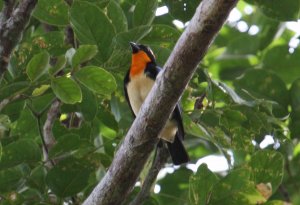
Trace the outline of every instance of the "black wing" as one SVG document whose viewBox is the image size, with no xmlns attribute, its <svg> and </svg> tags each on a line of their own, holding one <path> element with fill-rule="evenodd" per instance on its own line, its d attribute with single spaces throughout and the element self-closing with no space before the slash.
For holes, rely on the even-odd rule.
<svg viewBox="0 0 300 205">
<path fill-rule="evenodd" d="M 154 80 L 156 80 L 156 78 L 158 74 L 162 69 L 155 64 L 153 63 L 148 63 L 144 72 L 145 74 L 145 75 Z"/>
<path fill-rule="evenodd" d="M 124 81 L 124 92 L 126 100 L 131 110 L 133 116 L 136 117 L 130 103 L 127 90 L 127 84 L 128 84 L 130 80 L 129 75 L 130 70 L 129 69 L 125 76 Z"/>
<path fill-rule="evenodd" d="M 181 113 L 181 109 L 178 103 L 177 103 L 175 108 L 172 114 L 172 119 L 175 119 L 177 123 L 178 127 L 178 129 L 177 133 L 180 140 L 184 140 L 184 136 L 185 134 L 182 120 Z"/>
</svg>

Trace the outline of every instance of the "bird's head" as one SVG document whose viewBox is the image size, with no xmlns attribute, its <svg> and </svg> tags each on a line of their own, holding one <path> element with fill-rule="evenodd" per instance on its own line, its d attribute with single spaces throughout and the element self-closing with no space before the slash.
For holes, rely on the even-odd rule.
<svg viewBox="0 0 300 205">
<path fill-rule="evenodd" d="M 156 63 L 155 57 L 152 50 L 148 47 L 144 45 L 140 44 L 137 44 L 133 42 L 130 42 L 130 44 L 132 52 L 132 60 L 131 64 L 130 75 L 133 76 L 138 74 L 142 72 L 146 68 L 148 63 Z"/>
</svg>

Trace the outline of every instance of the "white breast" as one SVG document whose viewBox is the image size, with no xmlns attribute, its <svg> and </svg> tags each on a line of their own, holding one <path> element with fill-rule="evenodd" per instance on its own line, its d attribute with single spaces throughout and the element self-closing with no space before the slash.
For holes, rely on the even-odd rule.
<svg viewBox="0 0 300 205">
<path fill-rule="evenodd" d="M 127 91 L 130 103 L 132 108 L 135 115 L 137 115 L 139 111 L 142 104 L 149 93 L 154 84 L 154 80 L 153 80 L 149 78 L 143 73 L 139 74 L 139 75 L 132 77 L 130 81 L 127 86 Z M 177 122 L 173 120 L 168 120 L 165 126 L 159 135 L 159 138 L 161 138 L 167 141 L 172 142 L 174 141 L 174 138 L 178 128 L 177 127 Z"/>
<path fill-rule="evenodd" d="M 138 75 L 131 78 L 131 81 L 128 83 L 127 88 L 128 95 L 132 109 L 133 109 L 135 115 L 137 115 L 139 111 L 141 106 L 154 84 L 154 80 L 151 79 L 147 77 L 146 76 L 144 73 L 142 73 Z"/>
</svg>

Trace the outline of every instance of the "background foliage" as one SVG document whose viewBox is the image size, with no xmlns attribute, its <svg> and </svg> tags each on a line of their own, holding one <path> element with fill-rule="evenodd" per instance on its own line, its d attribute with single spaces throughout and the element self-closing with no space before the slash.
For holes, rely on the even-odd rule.
<svg viewBox="0 0 300 205">
<path fill-rule="evenodd" d="M 163 66 L 177 40 L 180 36 L 200 1 L 162 0 L 124 0 L 120 1 L 108 0 L 75 0 L 71 5 L 62 0 L 39 0 L 37 7 L 20 43 L 13 53 L 8 70 L 0 82 L 0 101 L 9 100 L 8 104 L 0 109 L 0 204 L 81 204 L 104 174 L 114 157 L 114 153 L 133 120 L 123 95 L 123 77 L 130 64 L 130 51 L 128 42 L 133 41 L 149 45 L 156 55 L 158 64 Z M 279 205 L 288 203 L 300 204 L 300 68 L 299 35 L 287 27 L 286 21 L 298 21 L 300 4 L 298 0 L 272 1 L 246 0 L 240 2 L 214 42 L 182 97 L 181 102 L 184 112 L 184 126 L 187 134 L 185 144 L 191 157 L 191 164 L 199 165 L 198 160 L 208 155 L 223 155 L 229 164 L 229 170 L 214 173 L 203 163 L 195 173 L 185 166 L 175 168 L 170 164 L 166 165 L 170 172 L 157 181 L 161 189 L 159 193 L 152 193 L 150 199 L 144 204 L 195 204 L 199 205 L 238 204 L 256 204 Z M 51 170 L 43 159 L 42 144 L 42 128 L 46 120 L 48 111 L 55 98 L 63 102 L 52 130 L 56 143 L 49 151 L 49 158 L 57 163 Z M 163 6 L 168 7 L 168 13 L 159 16 L 155 15 L 157 8 Z M 261 146 L 267 134 L 273 143 L 266 146 Z M 139 189 L 138 185 L 130 197 L 133 198 Z M 174 20 L 182 23 L 182 27 L 175 26 Z M 69 38 L 73 29 L 76 39 Z M 206 95 L 202 106 L 201 98 Z"/>
</svg>

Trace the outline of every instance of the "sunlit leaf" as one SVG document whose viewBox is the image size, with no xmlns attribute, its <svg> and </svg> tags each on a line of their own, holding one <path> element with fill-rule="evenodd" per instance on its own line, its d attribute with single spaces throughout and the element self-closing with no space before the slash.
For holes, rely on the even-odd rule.
<svg viewBox="0 0 300 205">
<path fill-rule="evenodd" d="M 32 163 L 37 162 L 41 160 L 41 151 L 37 144 L 34 141 L 30 140 L 19 140 L 16 142 L 14 142 L 4 147 L 3 148 L 2 152 L 2 157 L 0 163 L 0 170 L 14 166 L 23 163 Z"/>
<path fill-rule="evenodd" d="M 51 87 L 53 91 L 58 98 L 65 103 L 70 104 L 74 104 L 78 102 L 81 102 L 82 98 L 82 94 L 81 90 L 79 86 L 76 82 L 69 78 L 65 77 L 58 77 L 60 78 L 55 78 L 51 80 Z"/>
<path fill-rule="evenodd" d="M 60 26 L 64 26 L 68 24 L 68 10 L 69 8 L 67 4 L 64 0 L 39 0 L 35 9 L 32 15 L 41 21 L 51 25 Z"/>
<path fill-rule="evenodd" d="M 72 159 L 69 159 L 62 161 L 49 171 L 46 177 L 46 183 L 55 194 L 61 197 L 64 197 L 71 196 L 79 192 L 84 189 L 84 187 L 88 185 L 88 180 L 91 170 L 87 166 L 82 163 L 79 163 L 78 160 Z"/>
<path fill-rule="evenodd" d="M 43 52 L 34 56 L 29 62 L 26 68 L 26 70 L 27 74 L 31 81 L 35 81 L 43 75 L 47 70 L 50 57 L 48 53 L 47 52 Z"/>
<path fill-rule="evenodd" d="M 98 50 L 97 51 L 97 46 L 93 45 L 81 45 L 76 51 L 73 57 L 72 58 L 72 66 L 75 67 L 82 63 L 83 63 L 90 60 L 97 54 Z"/>
<path fill-rule="evenodd" d="M 105 62 L 108 59 L 112 52 L 112 48 L 111 46 L 112 40 L 115 35 L 115 30 L 112 24 L 105 14 L 96 6 L 90 3 L 82 1 L 75 1 L 72 5 L 70 12 L 70 19 L 71 25 L 78 39 L 82 44 L 97 45 L 98 49 L 98 54 L 95 58 L 101 62 Z"/>
<path fill-rule="evenodd" d="M 84 85 L 91 90 L 97 93 L 104 95 L 110 95 L 116 88 L 116 83 L 114 77 L 107 71 L 99 67 L 93 66 L 87 66 L 83 68 L 82 68 L 77 72 L 75 74 L 76 79 L 77 79 Z"/>
<path fill-rule="evenodd" d="M 150 25 L 153 20 L 154 19 L 157 6 L 157 0 L 138 0 L 136 3 L 136 4 L 133 15 L 133 24 L 136 28 L 136 26 L 146 25 Z"/>
<path fill-rule="evenodd" d="M 209 170 L 206 164 L 202 164 L 198 169 L 196 174 L 191 176 L 190 179 L 189 196 L 191 204 L 198 205 L 206 205 L 212 193 L 212 190 L 213 186 L 218 180 L 217 176 Z"/>
</svg>

